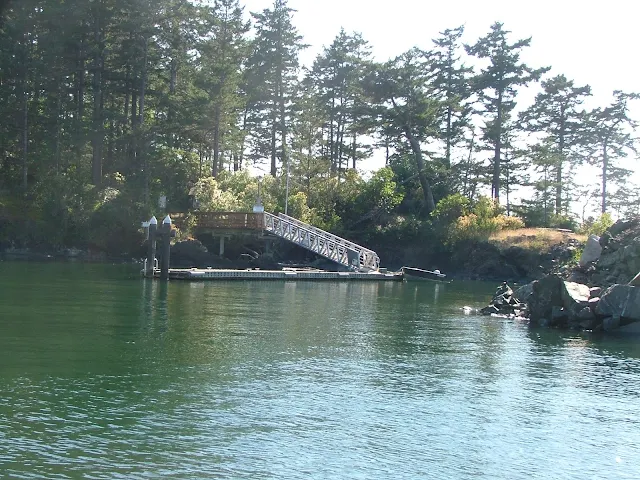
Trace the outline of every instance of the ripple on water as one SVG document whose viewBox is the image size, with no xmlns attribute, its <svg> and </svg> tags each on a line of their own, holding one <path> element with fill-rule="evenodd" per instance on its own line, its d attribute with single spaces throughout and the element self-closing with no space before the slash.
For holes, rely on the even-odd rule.
<svg viewBox="0 0 640 480">
<path fill-rule="evenodd" d="M 519 322 L 460 314 L 459 305 L 473 305 L 474 297 L 491 294 L 493 288 L 473 293 L 477 284 L 447 285 L 440 289 L 402 285 L 265 284 L 246 282 L 196 285 L 131 281 L 125 288 L 118 282 L 93 284 L 80 272 L 76 272 L 88 292 L 100 293 L 99 308 L 82 315 L 88 304 L 61 295 L 56 301 L 71 313 L 43 320 L 34 315 L 6 325 L 6 334 L 0 341 L 0 475 L 9 478 L 324 478 L 529 479 L 640 478 L 640 427 L 636 409 L 640 395 L 640 355 L 632 344 L 529 329 Z M 17 298 L 22 314 L 30 302 Z M 62 288 L 69 291 L 73 280 L 66 279 Z M 45 342 L 55 336 L 55 349 Z M 14 297 L 23 290 L 11 287 Z"/>
</svg>

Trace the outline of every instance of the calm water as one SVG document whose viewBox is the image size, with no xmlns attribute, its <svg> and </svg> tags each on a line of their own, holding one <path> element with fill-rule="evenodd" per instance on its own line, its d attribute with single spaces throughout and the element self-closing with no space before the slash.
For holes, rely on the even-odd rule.
<svg viewBox="0 0 640 480">
<path fill-rule="evenodd" d="M 164 284 L 137 278 L 137 267 L 0 262 L 0 478 L 169 478 L 336 479 L 599 479 L 640 479 L 640 338 L 597 338 L 528 328 L 520 322 L 462 314 L 462 305 L 486 305 L 496 285 L 465 283 L 447 285 L 233 282 Z"/>
</svg>

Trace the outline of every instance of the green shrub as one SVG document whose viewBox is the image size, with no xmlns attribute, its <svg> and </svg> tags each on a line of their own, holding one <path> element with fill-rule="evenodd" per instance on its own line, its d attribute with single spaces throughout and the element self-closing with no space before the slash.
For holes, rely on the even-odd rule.
<svg viewBox="0 0 640 480">
<path fill-rule="evenodd" d="M 600 236 L 614 224 L 614 221 L 609 213 L 603 213 L 599 218 L 594 221 L 588 221 L 583 224 L 580 229 L 580 233 L 583 233 L 589 235 L 596 235 Z"/>
</svg>

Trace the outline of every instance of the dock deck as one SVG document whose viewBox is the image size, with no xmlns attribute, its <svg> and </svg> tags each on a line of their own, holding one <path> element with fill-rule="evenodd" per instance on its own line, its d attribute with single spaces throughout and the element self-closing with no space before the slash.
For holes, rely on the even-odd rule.
<svg viewBox="0 0 640 480">
<path fill-rule="evenodd" d="M 370 272 L 356 272 L 348 271 L 342 272 L 306 269 L 263 270 L 257 269 L 201 269 L 195 268 L 185 269 L 169 268 L 169 278 L 177 280 L 295 280 L 312 281 L 317 280 L 352 281 L 403 281 L 403 272 L 393 272 L 383 273 L 374 271 Z M 154 277 L 159 277 L 160 273 L 158 269 L 154 273 Z"/>
</svg>

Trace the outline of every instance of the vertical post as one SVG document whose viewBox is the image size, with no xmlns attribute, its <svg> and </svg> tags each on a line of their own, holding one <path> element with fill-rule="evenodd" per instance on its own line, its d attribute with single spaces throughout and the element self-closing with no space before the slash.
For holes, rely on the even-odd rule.
<svg viewBox="0 0 640 480">
<path fill-rule="evenodd" d="M 225 236 L 223 235 L 221 236 L 220 237 L 219 252 L 219 256 L 222 257 L 224 256 L 225 244 Z"/>
<path fill-rule="evenodd" d="M 162 229 L 161 233 L 162 239 L 162 254 L 160 274 L 160 278 L 164 280 L 169 279 L 170 252 L 170 248 L 171 228 L 172 223 L 171 219 L 168 214 L 164 219 L 162 225 Z"/>
<path fill-rule="evenodd" d="M 156 245 L 157 223 L 157 219 L 153 215 L 149 222 L 149 238 L 147 258 L 147 268 L 144 276 L 153 277 L 154 271 L 154 267 L 156 252 Z"/>
</svg>

